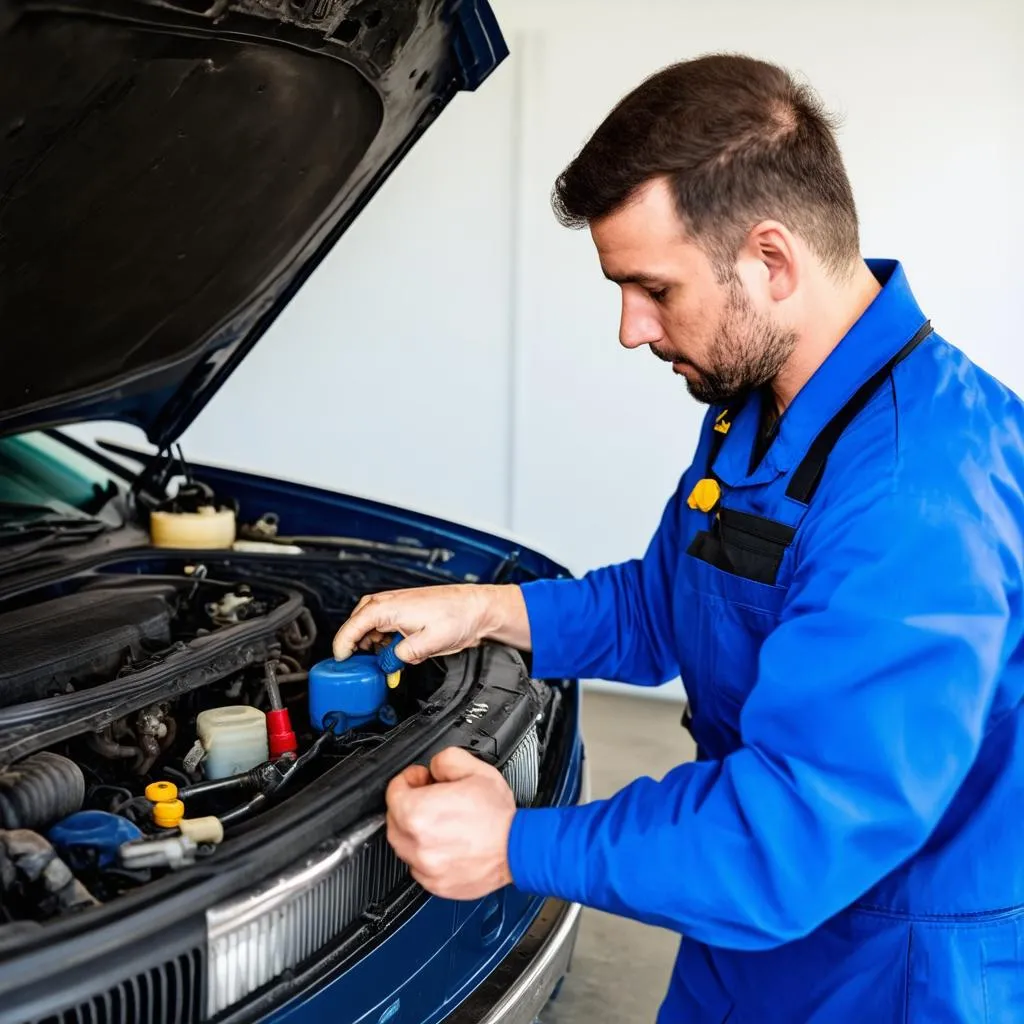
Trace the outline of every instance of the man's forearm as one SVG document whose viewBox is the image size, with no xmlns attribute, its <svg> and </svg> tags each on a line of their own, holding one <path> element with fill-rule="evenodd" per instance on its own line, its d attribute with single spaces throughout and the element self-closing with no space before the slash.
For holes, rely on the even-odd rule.
<svg viewBox="0 0 1024 1024">
<path fill-rule="evenodd" d="M 481 638 L 505 644 L 522 651 L 531 651 L 531 633 L 526 604 L 519 585 L 491 585 L 479 588 L 484 594 L 486 608 L 483 618 L 484 627 Z"/>
</svg>

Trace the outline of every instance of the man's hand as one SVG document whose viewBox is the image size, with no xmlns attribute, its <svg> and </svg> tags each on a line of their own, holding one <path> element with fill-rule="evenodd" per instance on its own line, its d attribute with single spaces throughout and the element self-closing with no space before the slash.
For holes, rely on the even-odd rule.
<svg viewBox="0 0 1024 1024">
<path fill-rule="evenodd" d="M 433 895 L 460 900 L 478 899 L 512 882 L 507 859 L 508 838 L 516 808 L 514 795 L 500 773 L 464 750 L 452 747 L 435 756 L 429 768 L 412 765 L 392 781 L 387 792 L 387 813 L 388 840 L 399 858 L 409 866 L 414 879 Z"/>
<path fill-rule="evenodd" d="M 431 657 L 446 655 L 477 646 L 486 639 L 504 642 L 523 650 L 529 649 L 530 637 L 525 601 L 518 586 L 449 585 L 388 592 L 365 596 L 334 638 L 333 653 L 337 661 L 345 660 L 357 650 L 369 651 L 384 645 L 391 634 L 399 633 L 405 638 L 396 648 L 396 656 L 408 664 L 417 664 Z"/>
</svg>

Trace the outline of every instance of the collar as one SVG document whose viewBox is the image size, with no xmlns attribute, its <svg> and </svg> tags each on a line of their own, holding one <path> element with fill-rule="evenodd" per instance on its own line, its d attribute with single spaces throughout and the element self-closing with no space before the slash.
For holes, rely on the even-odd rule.
<svg viewBox="0 0 1024 1024">
<path fill-rule="evenodd" d="M 752 473 L 748 473 L 751 450 L 760 419 L 761 395 L 753 395 L 736 416 L 714 464 L 714 473 L 729 487 L 740 487 L 766 483 L 789 471 L 798 464 L 817 435 L 863 384 L 900 350 L 926 320 L 913 295 L 901 264 L 892 260 L 867 260 L 868 266 L 882 287 L 877 296 L 796 396 L 781 418 L 775 438 L 761 462 Z"/>
</svg>

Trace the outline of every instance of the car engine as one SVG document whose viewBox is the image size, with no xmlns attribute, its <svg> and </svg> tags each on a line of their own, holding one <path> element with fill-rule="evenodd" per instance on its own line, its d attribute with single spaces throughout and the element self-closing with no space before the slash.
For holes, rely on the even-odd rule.
<svg viewBox="0 0 1024 1024">
<path fill-rule="evenodd" d="M 341 684 L 329 650 L 332 627 L 373 586 L 423 582 L 395 568 L 381 576 L 368 564 L 322 573 L 304 565 L 299 582 L 262 572 L 259 563 L 208 565 L 164 556 L 155 564 L 87 573 L 0 605 L 0 863 L 0 945 L 19 930 L 103 903 L 215 855 L 221 841 L 332 767 L 381 743 L 391 729 L 424 707 L 445 676 L 438 662 L 405 669 L 396 689 L 385 689 L 372 654 L 356 660 Z"/>
</svg>

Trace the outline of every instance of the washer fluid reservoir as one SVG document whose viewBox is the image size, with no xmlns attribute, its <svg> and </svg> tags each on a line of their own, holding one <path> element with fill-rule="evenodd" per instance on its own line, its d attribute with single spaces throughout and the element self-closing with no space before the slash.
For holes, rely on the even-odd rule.
<svg viewBox="0 0 1024 1024">
<path fill-rule="evenodd" d="M 325 728 L 323 717 L 333 711 L 345 717 L 338 723 L 337 732 L 364 724 L 379 718 L 387 698 L 386 676 L 374 655 L 357 654 L 342 662 L 328 659 L 313 666 L 309 673 L 309 699 L 311 722 L 314 728 L 322 732 Z"/>
<path fill-rule="evenodd" d="M 269 750 L 266 717 L 262 710 L 243 705 L 236 705 L 209 709 L 200 713 L 196 721 L 197 732 L 205 751 L 203 763 L 207 779 L 219 779 L 245 772 L 269 759 Z"/>
</svg>

